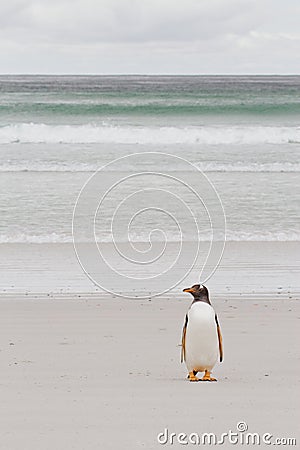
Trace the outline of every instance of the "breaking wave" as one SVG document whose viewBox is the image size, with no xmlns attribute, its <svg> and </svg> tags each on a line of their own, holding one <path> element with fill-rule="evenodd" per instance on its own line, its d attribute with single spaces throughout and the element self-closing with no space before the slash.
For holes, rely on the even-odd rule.
<svg viewBox="0 0 300 450">
<path fill-rule="evenodd" d="M 228 231 L 226 241 L 234 241 L 238 242 L 243 241 L 265 241 L 269 242 L 280 241 L 286 242 L 300 241 L 300 233 L 293 230 L 289 231 L 275 232 L 236 232 Z M 53 233 L 42 235 L 37 235 L 21 233 L 10 235 L 0 235 L 0 244 L 19 243 L 49 244 L 60 243 L 73 243 L 71 235 Z M 135 235 L 133 242 L 148 242 L 148 234 Z M 99 242 L 108 243 L 113 243 L 111 236 L 107 235 L 100 239 Z M 201 235 L 201 241 L 210 242 L 211 238 L 211 233 Z M 80 242 L 89 242 L 83 237 Z M 177 242 L 177 238 L 174 238 L 173 242 Z M 168 239 L 169 242 L 172 242 L 172 239 Z"/>
<path fill-rule="evenodd" d="M 43 161 L 39 162 L 25 161 L 20 161 L 15 163 L 13 162 L 7 163 L 0 165 L 0 172 L 67 172 L 71 173 L 88 172 L 95 172 L 103 165 L 94 163 L 92 164 L 75 162 L 47 162 Z M 265 163 L 250 163 L 246 164 L 239 162 L 228 164 L 213 162 L 200 162 L 195 164 L 201 171 L 209 173 L 210 172 L 253 172 L 278 173 L 282 172 L 287 173 L 300 172 L 300 163 L 281 162 Z M 176 173 L 176 167 L 170 167 L 166 169 Z M 129 166 L 124 168 L 124 170 L 132 171 L 133 167 Z M 158 168 L 153 167 L 153 171 Z"/>
<path fill-rule="evenodd" d="M 19 143 L 44 143 L 55 144 L 64 143 L 77 144 L 114 143 L 155 145 L 160 144 L 204 144 L 208 145 L 231 144 L 273 144 L 300 143 L 300 127 L 251 126 L 190 126 L 186 127 L 164 126 L 160 127 L 130 126 L 118 126 L 106 124 L 64 125 L 52 125 L 33 123 L 21 123 L 19 124 L 12 124 L 0 127 L 0 144 Z"/>
</svg>

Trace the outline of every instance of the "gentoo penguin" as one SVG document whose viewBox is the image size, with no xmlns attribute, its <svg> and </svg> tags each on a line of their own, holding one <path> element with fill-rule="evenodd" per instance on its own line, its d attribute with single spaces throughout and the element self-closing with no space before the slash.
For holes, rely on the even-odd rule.
<svg viewBox="0 0 300 450">
<path fill-rule="evenodd" d="M 223 358 L 222 336 L 217 316 L 210 302 L 208 290 L 205 286 L 197 284 L 183 290 L 183 292 L 188 292 L 192 294 L 194 299 L 186 315 L 185 322 L 182 334 L 182 342 L 181 363 L 184 360 L 189 373 L 188 377 L 190 381 L 218 381 L 211 377 L 211 372 L 218 359 L 222 362 Z M 200 379 L 196 377 L 198 372 L 205 372 L 204 376 Z"/>
</svg>

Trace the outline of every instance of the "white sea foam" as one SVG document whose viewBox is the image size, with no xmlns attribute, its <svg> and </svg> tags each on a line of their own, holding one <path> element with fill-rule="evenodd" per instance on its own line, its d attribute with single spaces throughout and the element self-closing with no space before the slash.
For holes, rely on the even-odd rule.
<svg viewBox="0 0 300 450">
<path fill-rule="evenodd" d="M 196 165 L 204 172 L 268 172 L 300 172 L 300 163 L 281 162 L 265 163 L 250 163 L 246 164 L 239 162 L 233 164 L 229 164 L 213 163 L 207 162 L 203 163 L 201 162 Z"/>
<path fill-rule="evenodd" d="M 268 242 L 278 241 L 289 242 L 300 241 L 300 232 L 293 231 L 275 232 L 233 232 L 229 231 L 227 234 L 226 241 L 234 241 L 238 242 L 243 241 L 270 241 Z M 28 244 L 30 243 L 39 244 L 68 243 L 72 243 L 72 236 L 54 233 L 42 235 L 37 235 L 22 233 L 18 233 L 13 235 L 0 235 L 0 244 L 13 243 L 21 243 Z M 132 242 L 148 242 L 148 235 L 141 234 L 136 236 Z M 113 242 L 112 236 L 107 235 L 100 238 L 98 242 L 109 243 Z M 200 240 L 204 242 L 210 241 L 211 236 L 209 233 L 200 236 Z M 167 242 L 178 242 L 178 239 L 169 238 Z M 90 242 L 83 237 L 79 242 Z M 215 238 L 217 241 L 222 239 Z M 117 241 L 119 242 L 126 242 L 125 241 Z"/>
<path fill-rule="evenodd" d="M 37 235 L 22 233 L 18 233 L 9 235 L 1 234 L 0 237 L 0 244 L 9 243 L 35 243 L 39 244 L 52 243 L 72 243 L 72 236 L 68 236 L 60 234 L 54 233 L 42 235 Z"/>
<path fill-rule="evenodd" d="M 295 172 L 300 172 L 300 163 L 281 162 L 265 163 L 251 163 L 245 164 L 241 162 L 237 162 L 233 164 L 227 164 L 215 162 L 200 162 L 195 164 L 201 171 L 206 172 L 256 172 L 277 173 L 282 172 L 286 173 Z M 65 163 L 61 162 L 47 162 L 43 161 L 39 162 L 25 161 L 20 161 L 17 163 L 5 163 L 0 166 L 0 172 L 68 172 L 72 173 L 81 172 L 95 172 L 101 168 L 102 164 L 88 164 L 76 162 Z M 176 172 L 176 167 L 167 167 L 162 170 Z M 125 167 L 124 170 L 136 170 L 132 167 Z M 153 166 L 153 170 L 157 169 Z"/>
<path fill-rule="evenodd" d="M 50 143 L 54 144 L 63 143 L 115 143 L 156 145 L 161 144 L 205 144 L 209 145 L 230 144 L 273 144 L 300 143 L 300 127 L 264 126 L 202 126 L 176 127 L 164 126 L 160 127 L 128 126 L 116 126 L 105 124 L 98 125 L 94 124 L 78 125 L 51 125 L 32 123 L 20 123 L 0 127 L 0 143 L 4 144 L 13 143 Z"/>
</svg>

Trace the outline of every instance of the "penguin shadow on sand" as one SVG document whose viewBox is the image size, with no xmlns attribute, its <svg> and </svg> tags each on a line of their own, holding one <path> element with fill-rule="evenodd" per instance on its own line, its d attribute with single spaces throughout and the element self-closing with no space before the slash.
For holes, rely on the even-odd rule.
<svg viewBox="0 0 300 450">
<path fill-rule="evenodd" d="M 194 297 L 186 315 L 182 333 L 181 352 L 181 362 L 185 362 L 188 372 L 188 378 L 190 382 L 205 381 L 213 382 L 218 380 L 210 375 L 218 359 L 221 363 L 223 359 L 223 353 L 222 336 L 220 327 L 217 316 L 210 302 L 208 289 L 203 285 L 197 284 L 189 288 L 184 289 L 183 292 L 189 293 Z M 204 372 L 204 375 L 201 379 L 196 376 L 198 372 Z"/>
</svg>

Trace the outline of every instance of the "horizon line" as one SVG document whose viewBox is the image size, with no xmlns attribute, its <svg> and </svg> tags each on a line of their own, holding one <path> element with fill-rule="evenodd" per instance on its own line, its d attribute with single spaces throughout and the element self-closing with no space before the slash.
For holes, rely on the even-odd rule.
<svg viewBox="0 0 300 450">
<path fill-rule="evenodd" d="M 45 73 L 33 72 L 21 72 L 1 73 L 0 71 L 0 76 L 64 76 L 126 76 L 163 76 L 161 77 L 176 76 L 209 76 L 213 77 L 222 76 L 261 76 L 272 76 L 276 77 L 283 76 L 300 76 L 300 73 L 237 73 L 161 73 L 157 72 L 153 73 L 124 73 L 120 72 L 112 73 L 98 73 L 90 72 L 84 73 L 62 72 L 49 72 Z"/>
</svg>

